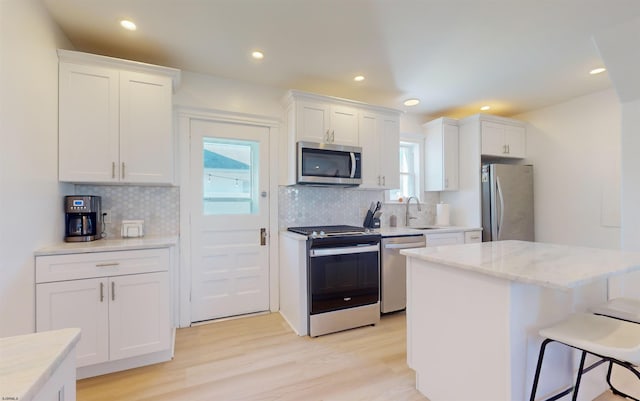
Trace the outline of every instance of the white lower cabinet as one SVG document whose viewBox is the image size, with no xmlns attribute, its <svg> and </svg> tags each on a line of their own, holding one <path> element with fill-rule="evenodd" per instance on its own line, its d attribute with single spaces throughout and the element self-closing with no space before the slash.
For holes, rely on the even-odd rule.
<svg viewBox="0 0 640 401">
<path fill-rule="evenodd" d="M 168 248 L 158 249 L 43 256 L 36 257 L 36 331 L 42 331 L 73 327 L 81 328 L 81 338 L 77 347 L 77 367 L 81 367 L 163 351 L 171 348 L 171 329 L 169 273 L 170 256 Z"/>
<path fill-rule="evenodd" d="M 464 243 L 478 243 L 482 242 L 482 231 L 468 231 L 464 233 Z"/>
<path fill-rule="evenodd" d="M 465 239 L 464 232 L 460 231 L 456 232 L 444 233 L 425 234 L 427 247 L 434 246 L 450 245 L 459 244 L 463 244 Z"/>
</svg>

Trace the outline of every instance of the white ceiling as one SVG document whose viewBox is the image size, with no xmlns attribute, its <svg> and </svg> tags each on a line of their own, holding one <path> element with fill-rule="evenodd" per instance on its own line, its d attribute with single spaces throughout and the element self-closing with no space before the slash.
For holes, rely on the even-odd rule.
<svg viewBox="0 0 640 401">
<path fill-rule="evenodd" d="M 491 113 L 508 116 L 611 87 L 607 73 L 590 77 L 588 70 L 603 65 L 592 39 L 594 33 L 640 16 L 640 0 L 42 0 L 77 50 L 169 66 L 185 70 L 289 89 L 297 89 L 367 102 L 432 116 L 461 117 L 477 113 L 481 104 L 493 105 Z M 134 32 L 124 31 L 117 23 L 123 18 L 134 20 L 139 28 Z M 421 98 L 421 104 L 413 109 L 403 106 L 401 101 L 410 97 Z M 249 53 L 254 49 L 264 50 L 266 57 L 260 63 L 252 60 Z M 356 83 L 351 79 L 360 73 L 367 78 L 363 83 Z"/>
</svg>

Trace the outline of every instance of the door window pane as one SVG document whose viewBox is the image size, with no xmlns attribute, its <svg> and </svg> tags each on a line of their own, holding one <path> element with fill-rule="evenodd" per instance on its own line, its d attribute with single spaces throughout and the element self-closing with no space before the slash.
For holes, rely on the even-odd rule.
<svg viewBox="0 0 640 401">
<path fill-rule="evenodd" d="M 254 141 L 234 140 L 215 138 L 203 138 L 203 208 L 205 215 L 257 214 L 259 210 L 258 197 L 258 168 L 259 143 Z"/>
</svg>

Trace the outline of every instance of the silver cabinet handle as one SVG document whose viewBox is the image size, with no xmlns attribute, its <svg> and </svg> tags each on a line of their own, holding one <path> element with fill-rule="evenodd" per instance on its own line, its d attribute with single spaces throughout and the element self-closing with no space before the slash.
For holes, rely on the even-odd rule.
<svg viewBox="0 0 640 401">
<path fill-rule="evenodd" d="M 449 187 L 449 183 L 448 178 L 445 178 L 445 188 L 448 188 Z"/>
<path fill-rule="evenodd" d="M 104 283 L 102 282 L 100 282 L 100 302 L 103 302 L 104 300 Z"/>
<path fill-rule="evenodd" d="M 381 186 L 381 177 L 379 174 L 378 179 L 378 186 Z"/>
<path fill-rule="evenodd" d="M 328 128 L 326 131 L 325 138 L 325 142 L 329 143 L 330 141 L 330 131 Z"/>
<path fill-rule="evenodd" d="M 112 162 L 112 179 L 115 179 L 115 162 Z"/>
<path fill-rule="evenodd" d="M 125 177 L 125 164 L 126 163 L 122 162 L 122 170 L 121 175 L 123 180 Z"/>
<path fill-rule="evenodd" d="M 386 176 L 382 176 L 383 184 L 381 185 L 386 186 Z"/>
<path fill-rule="evenodd" d="M 96 267 L 106 267 L 115 266 L 119 266 L 119 262 L 111 262 L 107 263 L 98 263 L 97 262 Z"/>
<path fill-rule="evenodd" d="M 332 130 L 331 138 L 331 142 L 334 143 L 335 141 L 335 130 Z"/>
<path fill-rule="evenodd" d="M 111 283 L 111 295 L 112 301 L 115 301 L 115 283 L 113 280 Z"/>
<path fill-rule="evenodd" d="M 509 144 L 505 145 L 507 146 L 507 154 L 510 154 L 510 145 Z"/>
</svg>

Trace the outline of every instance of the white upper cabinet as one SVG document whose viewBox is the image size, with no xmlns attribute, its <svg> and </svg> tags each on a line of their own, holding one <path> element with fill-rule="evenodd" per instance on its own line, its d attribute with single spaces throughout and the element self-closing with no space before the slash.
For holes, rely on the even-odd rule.
<svg viewBox="0 0 640 401">
<path fill-rule="evenodd" d="M 179 77 L 179 70 L 82 53 L 59 50 L 59 180 L 71 182 L 106 183 L 138 183 L 171 184 L 174 180 L 174 144 L 172 118 L 172 91 Z"/>
<path fill-rule="evenodd" d="M 458 125 L 456 120 L 445 118 L 439 118 L 424 125 L 425 129 L 425 191 L 449 191 L 458 190 L 459 158 L 459 138 Z"/>
<path fill-rule="evenodd" d="M 363 158 L 363 177 L 362 188 L 383 189 L 394 189 L 399 188 L 399 120 L 398 115 L 363 111 L 360 116 L 360 123 L 359 128 Z"/>
<path fill-rule="evenodd" d="M 305 100 L 301 100 L 294 103 L 295 113 L 296 139 L 299 141 L 307 141 L 321 143 L 327 143 L 353 146 L 357 146 L 359 142 L 358 137 L 358 110 L 352 107 L 332 104 L 328 102 Z"/>
<path fill-rule="evenodd" d="M 399 111 L 349 100 L 330 97 L 292 90 L 288 92 L 285 98 L 285 132 L 280 137 L 280 182 L 283 186 L 296 184 L 296 145 L 300 141 L 362 147 L 362 160 L 363 188 L 392 189 L 399 187 Z"/>
<path fill-rule="evenodd" d="M 508 158 L 525 158 L 525 140 L 526 130 L 524 126 L 514 125 L 490 121 L 481 121 L 481 154 L 484 156 L 490 156 Z"/>
</svg>

